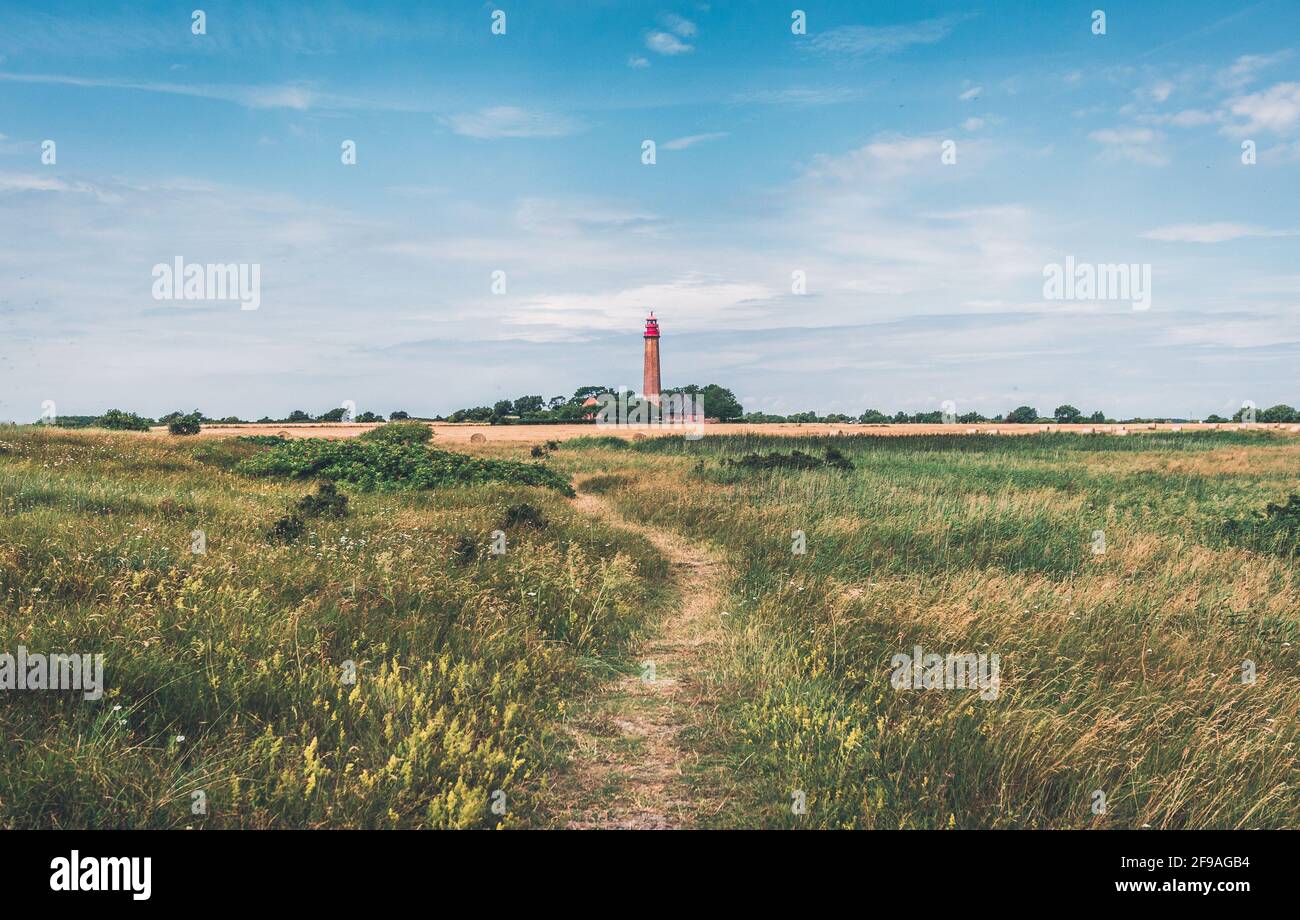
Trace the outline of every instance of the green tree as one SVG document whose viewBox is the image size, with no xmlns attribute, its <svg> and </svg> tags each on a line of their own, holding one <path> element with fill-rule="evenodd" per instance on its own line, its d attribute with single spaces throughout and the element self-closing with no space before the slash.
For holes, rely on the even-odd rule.
<svg viewBox="0 0 1300 920">
<path fill-rule="evenodd" d="M 520 397 L 513 402 L 513 414 L 522 417 L 530 413 L 535 413 L 543 411 L 545 404 L 543 398 L 539 395 L 529 395 Z"/>
<path fill-rule="evenodd" d="M 1288 405 L 1279 404 L 1260 411 L 1258 415 L 1258 421 L 1272 423 L 1288 423 L 1300 421 L 1300 416 L 1295 409 Z"/>
<path fill-rule="evenodd" d="M 1081 411 L 1072 405 L 1064 404 L 1056 408 L 1053 414 L 1059 424 L 1071 424 L 1076 423 L 1082 420 L 1082 415 Z"/>
<path fill-rule="evenodd" d="M 703 398 L 706 417 L 725 420 L 739 418 L 744 415 L 743 408 L 731 390 L 716 384 L 709 384 L 700 391 Z"/>
<path fill-rule="evenodd" d="M 1013 423 L 1023 424 L 1036 422 L 1039 417 L 1037 410 L 1031 407 L 1022 405 L 1006 415 L 1006 422 Z"/>
<path fill-rule="evenodd" d="M 597 397 L 601 394 L 607 392 L 613 392 L 613 388 L 602 386 L 586 386 L 576 389 L 571 402 L 579 405 L 589 398 Z"/>
</svg>

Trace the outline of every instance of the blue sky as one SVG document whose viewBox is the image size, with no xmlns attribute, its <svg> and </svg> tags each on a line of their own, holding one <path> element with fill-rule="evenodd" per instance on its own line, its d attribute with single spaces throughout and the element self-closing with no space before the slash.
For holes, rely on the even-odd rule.
<svg viewBox="0 0 1300 920">
<path fill-rule="evenodd" d="M 4 3 L 0 19 L 0 418 L 34 420 L 46 399 L 69 415 L 120 407 L 151 415 L 194 405 L 216 416 L 320 412 L 350 399 L 362 410 L 436 413 L 533 392 L 548 397 L 588 384 L 639 385 L 642 317 L 651 308 L 662 319 L 664 384 L 721 382 L 751 410 L 936 410 L 944 399 L 990 415 L 1026 402 L 1045 412 L 1062 402 L 1111 414 L 1226 415 L 1243 402 L 1299 404 L 1300 330 L 1300 11 L 1294 2 L 717 3 L 587 2 L 243 4 L 195 1 L 188 4 Z M 153 299 L 153 265 L 186 262 L 259 264 L 262 306 Z M 1151 265 L 1151 308 L 1137 311 L 1125 300 L 1045 300 L 1044 267 L 1075 261 Z M 792 34 L 791 10 L 806 11 L 807 34 Z M 206 35 L 191 34 L 194 8 L 206 12 Z M 491 34 L 493 10 L 506 12 L 506 34 Z M 340 162 L 343 141 L 356 142 L 356 165 Z M 42 141 L 56 142 L 56 163 L 42 164 Z M 656 142 L 656 164 L 641 163 L 644 140 Z M 1092 33 L 1095 8 L 1106 12 L 1106 34 Z M 794 271 L 806 274 L 806 294 L 791 292 Z M 505 272 L 506 293 L 492 293 L 494 271 Z M 1242 163 L 1243 142 L 1254 142 L 1256 163 Z"/>
</svg>

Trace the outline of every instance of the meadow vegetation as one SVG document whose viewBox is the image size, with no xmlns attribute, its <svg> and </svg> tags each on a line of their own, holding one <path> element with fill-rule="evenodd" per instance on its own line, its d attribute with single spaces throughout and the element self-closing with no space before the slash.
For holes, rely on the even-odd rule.
<svg viewBox="0 0 1300 920">
<path fill-rule="evenodd" d="M 105 653 L 104 700 L 51 692 L 0 693 L 0 827 L 505 827 L 563 824 L 570 708 L 636 667 L 637 647 L 672 606 L 665 561 L 647 539 L 570 504 L 571 481 L 631 522 L 709 546 L 727 560 L 725 585 L 686 734 L 702 768 L 691 774 L 696 825 L 734 827 L 1294 827 L 1300 824 L 1300 575 L 1296 568 L 1300 441 L 1264 431 L 998 436 L 583 438 L 545 447 L 546 465 L 527 462 L 528 446 L 483 445 L 473 456 L 432 449 L 415 429 L 392 424 L 350 441 L 167 438 L 24 427 L 0 433 L 0 649 Z M 1002 681 L 995 700 L 960 690 L 897 690 L 890 684 L 891 657 L 919 645 L 928 652 L 999 655 Z M 494 530 L 506 534 L 506 554 L 492 552 Z M 191 811 L 201 789 L 208 813 Z"/>
<path fill-rule="evenodd" d="M 707 714 L 699 728 L 702 760 L 721 759 L 723 768 L 697 778 L 711 785 L 719 772 L 734 786 L 697 792 L 726 806 L 701 812 L 699 823 L 730 827 L 967 828 L 1010 827 L 1294 827 L 1300 824 L 1300 572 L 1279 546 L 1292 546 L 1300 442 L 1264 431 L 1155 433 L 1126 437 L 1050 434 L 1016 438 L 961 436 L 794 438 L 756 436 L 654 439 L 620 446 L 589 440 L 564 445 L 576 474 L 595 473 L 607 498 L 634 520 L 679 531 L 723 549 L 734 560 L 719 647 L 708 652 Z M 962 690 L 897 691 L 890 685 L 891 657 L 920 645 L 926 652 L 999 654 L 1002 692 L 992 701 Z M 852 462 L 852 471 L 745 462 L 750 457 L 823 454 L 828 445 Z M 792 813 L 795 792 L 806 797 L 807 813 Z M 1105 813 L 1093 812 L 1097 789 L 1106 795 Z M 795 530 L 805 534 L 806 553 L 796 554 Z M 1223 527 L 1225 519 L 1249 521 L 1241 531 Z"/>
<path fill-rule="evenodd" d="M 27 427 L 0 433 L 0 650 L 105 654 L 105 694 L 95 703 L 72 691 L 5 691 L 0 699 L 0 827 L 488 827 L 538 823 L 537 803 L 564 758 L 566 701 L 628 665 L 627 656 L 658 598 L 663 564 L 643 540 L 574 515 L 554 482 L 483 481 L 498 461 L 448 462 L 433 491 L 354 490 L 342 475 L 330 487 L 297 478 L 243 473 L 239 465 L 292 445 L 316 459 L 309 441 L 270 446 L 227 439 L 201 441 Z M 306 526 L 294 541 L 271 539 L 267 526 L 292 507 Z M 504 556 L 488 552 L 491 534 L 515 509 Z M 196 791 L 204 794 L 206 813 L 195 814 Z"/>
</svg>

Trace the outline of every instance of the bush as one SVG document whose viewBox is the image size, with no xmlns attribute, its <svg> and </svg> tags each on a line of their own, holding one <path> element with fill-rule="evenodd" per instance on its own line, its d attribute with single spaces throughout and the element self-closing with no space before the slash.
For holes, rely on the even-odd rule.
<svg viewBox="0 0 1300 920">
<path fill-rule="evenodd" d="M 198 412 L 173 418 L 168 424 L 168 430 L 170 434 L 183 436 L 197 434 L 201 431 L 200 416 Z"/>
<path fill-rule="evenodd" d="M 542 513 L 532 505 L 524 503 L 508 507 L 499 526 L 500 530 L 507 530 L 513 527 L 522 526 L 532 527 L 539 530 L 547 528 L 548 523 Z"/>
<path fill-rule="evenodd" d="M 348 497 L 344 494 L 338 492 L 335 484 L 328 480 L 318 484 L 317 493 L 307 495 L 299 501 L 296 507 L 297 512 L 304 518 L 309 518 L 327 515 L 338 517 L 345 517 L 348 512 Z"/>
<path fill-rule="evenodd" d="M 94 426 L 114 430 L 125 430 L 148 431 L 151 424 L 150 420 L 141 417 L 134 413 L 127 413 L 117 409 L 111 409 L 94 421 Z"/>
<path fill-rule="evenodd" d="M 575 494 L 566 478 L 543 465 L 497 460 L 484 460 L 453 452 L 431 449 L 422 445 L 360 439 L 336 440 L 311 438 L 292 441 L 274 447 L 239 464 L 238 471 L 255 476 L 279 476 L 303 479 L 315 477 L 352 484 L 364 491 L 391 491 L 496 482 L 553 488 L 569 496 Z"/>
<path fill-rule="evenodd" d="M 370 441 L 399 444 L 424 444 L 429 442 L 433 435 L 432 429 L 426 424 L 416 421 L 393 421 L 361 434 L 360 438 Z"/>
<path fill-rule="evenodd" d="M 283 542 L 292 542 L 298 539 L 305 530 L 305 523 L 302 518 L 296 515 L 291 514 L 280 518 L 270 527 L 268 535 L 271 539 Z"/>
</svg>

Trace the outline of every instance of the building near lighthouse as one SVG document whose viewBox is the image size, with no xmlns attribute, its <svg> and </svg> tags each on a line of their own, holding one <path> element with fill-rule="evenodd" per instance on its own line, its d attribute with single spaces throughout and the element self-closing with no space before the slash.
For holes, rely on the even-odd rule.
<svg viewBox="0 0 1300 920">
<path fill-rule="evenodd" d="M 659 343 L 660 333 L 657 320 L 651 310 L 646 320 L 644 335 L 644 352 L 642 396 L 658 406 L 660 399 L 661 383 L 660 352 Z"/>
</svg>

